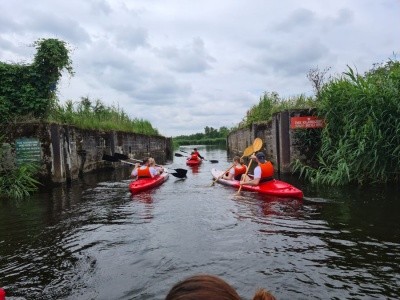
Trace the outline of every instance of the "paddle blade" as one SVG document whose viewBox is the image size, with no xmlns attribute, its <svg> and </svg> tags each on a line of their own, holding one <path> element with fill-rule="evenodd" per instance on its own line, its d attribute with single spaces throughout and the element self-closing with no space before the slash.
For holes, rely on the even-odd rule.
<svg viewBox="0 0 400 300">
<path fill-rule="evenodd" d="M 174 173 L 169 173 L 173 176 L 179 178 L 186 178 L 186 174 Z"/>
<path fill-rule="evenodd" d="M 260 138 L 256 138 L 253 142 L 253 152 L 257 152 L 258 151 L 262 148 L 263 142 Z"/>
<path fill-rule="evenodd" d="M 218 163 L 220 161 L 216 160 L 208 160 L 212 163 Z"/>
<path fill-rule="evenodd" d="M 124 160 L 129 159 L 129 156 L 119 153 L 114 153 L 114 157 L 118 159 Z"/>
<path fill-rule="evenodd" d="M 177 172 L 175 173 L 181 174 L 185 176 L 186 176 L 187 172 L 187 170 L 186 169 L 182 169 L 178 168 L 179 169 L 173 169 Z"/>
<path fill-rule="evenodd" d="M 119 159 L 113 156 L 107 155 L 108 154 L 103 154 L 102 159 L 103 160 L 105 160 L 111 162 L 118 162 L 119 160 Z"/>
<path fill-rule="evenodd" d="M 179 153 L 178 153 L 173 154 L 177 157 L 180 157 L 185 156 L 183 155 Z"/>
<path fill-rule="evenodd" d="M 251 155 L 251 154 L 255 152 L 253 146 L 251 145 L 249 146 L 244 150 L 243 155 L 242 157 L 246 157 Z"/>
</svg>

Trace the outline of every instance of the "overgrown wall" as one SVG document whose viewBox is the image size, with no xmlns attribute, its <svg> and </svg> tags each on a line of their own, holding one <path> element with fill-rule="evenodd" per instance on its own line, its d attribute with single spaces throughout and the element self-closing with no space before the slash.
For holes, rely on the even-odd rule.
<svg viewBox="0 0 400 300">
<path fill-rule="evenodd" d="M 270 122 L 262 122 L 253 124 L 249 127 L 237 129 L 229 134 L 227 140 L 228 151 L 233 155 L 242 155 L 245 148 L 252 144 L 255 138 L 261 138 L 263 142 L 263 148 L 259 151 L 263 151 L 266 155 L 267 159 L 273 163 L 277 172 L 282 173 L 290 173 L 293 171 L 291 165 L 292 162 L 297 159 L 303 160 L 305 156 L 301 153 L 301 149 L 296 145 L 298 144 L 294 136 L 295 129 L 290 129 L 290 119 L 293 117 L 312 116 L 313 110 L 302 109 L 300 110 L 288 110 L 275 114 Z"/>
<path fill-rule="evenodd" d="M 5 140 L 3 146 L 4 151 L 0 167 L 9 168 L 23 161 L 38 161 L 41 167 L 40 176 L 40 181 L 58 183 L 73 180 L 84 173 L 112 166 L 117 167 L 121 163 L 112 163 L 102 160 L 103 154 L 112 155 L 116 152 L 121 153 L 140 160 L 147 156 L 153 156 L 160 165 L 172 157 L 172 139 L 159 136 L 150 136 L 124 132 L 89 130 L 80 129 L 73 126 L 44 123 L 37 123 L 33 124 L 13 124 L 5 128 Z"/>
</svg>

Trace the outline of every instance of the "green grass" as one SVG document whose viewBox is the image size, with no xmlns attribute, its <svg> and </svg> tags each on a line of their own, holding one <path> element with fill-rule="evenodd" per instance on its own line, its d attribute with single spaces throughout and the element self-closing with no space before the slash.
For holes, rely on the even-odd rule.
<svg viewBox="0 0 400 300">
<path fill-rule="evenodd" d="M 96 100 L 94 104 L 87 98 L 82 98 L 80 102 L 75 103 L 70 100 L 63 105 L 57 104 L 51 112 L 48 121 L 57 122 L 57 123 L 74 125 L 80 128 L 87 129 L 110 130 L 124 131 L 150 135 L 159 135 L 158 130 L 153 127 L 149 121 L 138 118 L 130 118 L 122 109 L 117 106 L 105 106 L 100 100 Z"/>
</svg>

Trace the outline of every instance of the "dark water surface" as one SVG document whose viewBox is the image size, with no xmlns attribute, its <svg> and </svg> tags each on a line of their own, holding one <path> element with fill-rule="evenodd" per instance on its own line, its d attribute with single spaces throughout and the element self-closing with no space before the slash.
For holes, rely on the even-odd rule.
<svg viewBox="0 0 400 300">
<path fill-rule="evenodd" d="M 272 291 L 278 299 L 400 299 L 400 195 L 398 187 L 361 189 L 353 188 L 314 188 L 291 177 L 281 178 L 303 189 L 306 198 L 303 204 L 295 200 L 278 201 L 248 192 L 243 192 L 238 197 L 232 188 L 216 184 L 211 188 L 211 168 L 227 169 L 230 165 L 225 150 L 200 148 L 202 155 L 209 159 L 219 159 L 219 164 L 203 163 L 198 169 L 184 166 L 184 157 L 175 157 L 169 168 L 189 168 L 188 177 L 185 181 L 171 176 L 160 188 L 131 197 L 128 188 L 129 169 L 91 174 L 69 186 L 63 186 L 42 192 L 24 201 L 1 201 L 0 206 L 0 285 L 6 289 L 8 295 L 32 299 L 163 299 L 172 285 L 191 274 L 210 273 L 220 276 L 233 285 L 244 299 L 251 299 L 257 288 L 263 287 Z"/>
</svg>

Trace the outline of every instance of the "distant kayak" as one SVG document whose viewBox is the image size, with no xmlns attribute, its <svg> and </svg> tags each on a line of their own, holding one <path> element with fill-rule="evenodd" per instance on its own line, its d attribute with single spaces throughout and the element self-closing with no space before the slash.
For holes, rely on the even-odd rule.
<svg viewBox="0 0 400 300">
<path fill-rule="evenodd" d="M 169 173 L 165 172 L 164 171 L 161 175 L 151 178 L 140 178 L 131 182 L 129 186 L 129 189 L 132 194 L 135 194 L 156 187 L 160 185 L 168 179 Z"/>
<path fill-rule="evenodd" d="M 242 190 L 252 191 L 264 194 L 278 197 L 302 199 L 303 197 L 303 192 L 290 184 L 279 180 L 273 179 L 266 182 L 261 183 L 257 186 L 243 185 Z M 218 182 L 225 185 L 231 186 L 239 190 L 240 185 L 238 180 L 232 180 L 218 179 Z M 213 168 L 211 171 L 212 175 L 215 179 L 219 178 L 223 173 L 223 171 Z"/>
<path fill-rule="evenodd" d="M 186 162 L 186 164 L 190 166 L 199 165 L 202 163 L 202 160 L 194 159 L 187 159 Z"/>
</svg>

